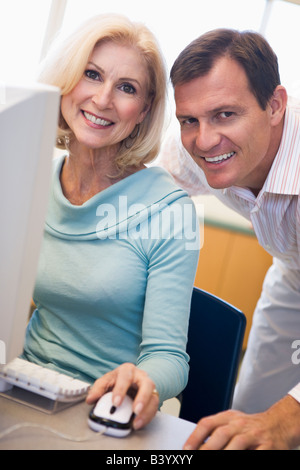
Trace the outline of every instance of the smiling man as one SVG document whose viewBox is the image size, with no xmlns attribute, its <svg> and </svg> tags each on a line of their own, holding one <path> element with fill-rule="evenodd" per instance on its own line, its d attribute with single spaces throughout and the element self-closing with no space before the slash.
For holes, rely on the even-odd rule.
<svg viewBox="0 0 300 470">
<path fill-rule="evenodd" d="M 179 84 L 175 87 L 176 111 L 177 117 L 181 126 L 181 136 L 183 145 L 204 172 L 209 185 L 214 188 L 223 188 L 232 186 L 249 187 L 255 194 L 261 189 L 269 171 L 280 143 L 283 125 L 283 116 L 286 104 L 286 91 L 279 85 L 265 108 L 263 110 L 249 87 L 247 76 L 241 65 L 230 57 L 225 56 L 218 59 L 208 74 L 203 77 L 196 78 L 187 83 Z"/>
<path fill-rule="evenodd" d="M 210 436 L 202 448 L 292 448 L 300 444 L 300 371 L 291 360 L 292 344 L 300 330 L 300 258 L 299 254 L 300 234 L 300 107 L 287 105 L 288 98 L 285 88 L 281 85 L 276 55 L 263 37 L 255 33 L 222 29 L 208 32 L 188 45 L 175 61 L 171 71 L 171 78 L 175 93 L 176 114 L 181 130 L 181 139 L 173 136 L 166 141 L 157 163 L 168 169 L 178 183 L 192 195 L 211 193 L 251 221 L 259 242 L 275 259 L 266 276 L 261 296 L 256 309 L 247 348 L 235 394 L 233 406 L 236 410 L 202 420 L 187 443 L 187 448 L 197 448 Z"/>
</svg>

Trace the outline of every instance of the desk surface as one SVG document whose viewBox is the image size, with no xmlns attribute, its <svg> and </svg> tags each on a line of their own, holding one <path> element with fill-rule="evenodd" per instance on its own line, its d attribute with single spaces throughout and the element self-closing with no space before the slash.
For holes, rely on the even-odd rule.
<svg viewBox="0 0 300 470">
<path fill-rule="evenodd" d="M 115 438 L 103 435 L 98 435 L 89 429 L 87 422 L 88 413 L 91 408 L 85 401 L 52 415 L 46 414 L 10 400 L 6 398 L 0 397 L 0 433 L 17 424 L 31 423 L 38 427 L 22 427 L 0 439 L 0 450 L 16 449 L 20 450 L 29 449 L 35 450 L 39 449 L 48 450 L 78 450 L 83 449 L 90 450 L 181 450 L 185 441 L 194 428 L 195 424 L 164 413 L 159 412 L 150 424 L 144 429 L 133 432 L 125 438 Z M 47 426 L 59 433 L 84 441 L 79 442 L 68 440 L 49 431 L 41 426 Z"/>
</svg>

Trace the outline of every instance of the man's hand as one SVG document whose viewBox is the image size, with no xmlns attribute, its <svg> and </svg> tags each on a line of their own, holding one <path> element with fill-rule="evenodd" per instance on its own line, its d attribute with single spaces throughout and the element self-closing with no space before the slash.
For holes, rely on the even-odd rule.
<svg viewBox="0 0 300 470">
<path fill-rule="evenodd" d="M 290 396 L 287 396 L 275 404 L 265 412 L 250 415 L 237 411 L 230 410 L 211 416 L 204 418 L 198 422 L 197 426 L 186 442 L 184 448 L 186 450 L 196 449 L 207 450 L 291 450 L 300 445 L 300 404 Z"/>
</svg>

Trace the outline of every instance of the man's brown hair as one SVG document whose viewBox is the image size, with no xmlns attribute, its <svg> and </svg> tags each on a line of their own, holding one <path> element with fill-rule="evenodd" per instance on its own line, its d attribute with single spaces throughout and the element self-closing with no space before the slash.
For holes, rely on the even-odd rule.
<svg viewBox="0 0 300 470">
<path fill-rule="evenodd" d="M 248 78 L 250 88 L 262 109 L 266 109 L 266 105 L 272 96 L 276 87 L 280 84 L 280 78 L 277 57 L 272 49 L 264 37 L 257 33 L 249 31 L 240 32 L 236 30 L 226 29 L 217 29 L 206 33 L 195 40 L 186 47 L 180 54 L 174 63 L 170 74 L 173 87 L 177 85 L 186 83 L 196 78 L 206 75 L 213 67 L 217 59 L 226 56 L 234 60 L 242 66 Z"/>
</svg>

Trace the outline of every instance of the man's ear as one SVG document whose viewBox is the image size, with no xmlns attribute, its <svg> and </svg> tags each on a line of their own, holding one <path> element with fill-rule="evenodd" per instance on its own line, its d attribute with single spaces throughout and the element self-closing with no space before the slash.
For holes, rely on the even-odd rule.
<svg viewBox="0 0 300 470">
<path fill-rule="evenodd" d="M 269 102 L 271 114 L 271 122 L 274 126 L 278 125 L 281 121 L 283 117 L 286 110 L 287 102 L 288 98 L 286 89 L 282 86 L 278 85 L 275 90 L 272 97 Z"/>
</svg>

